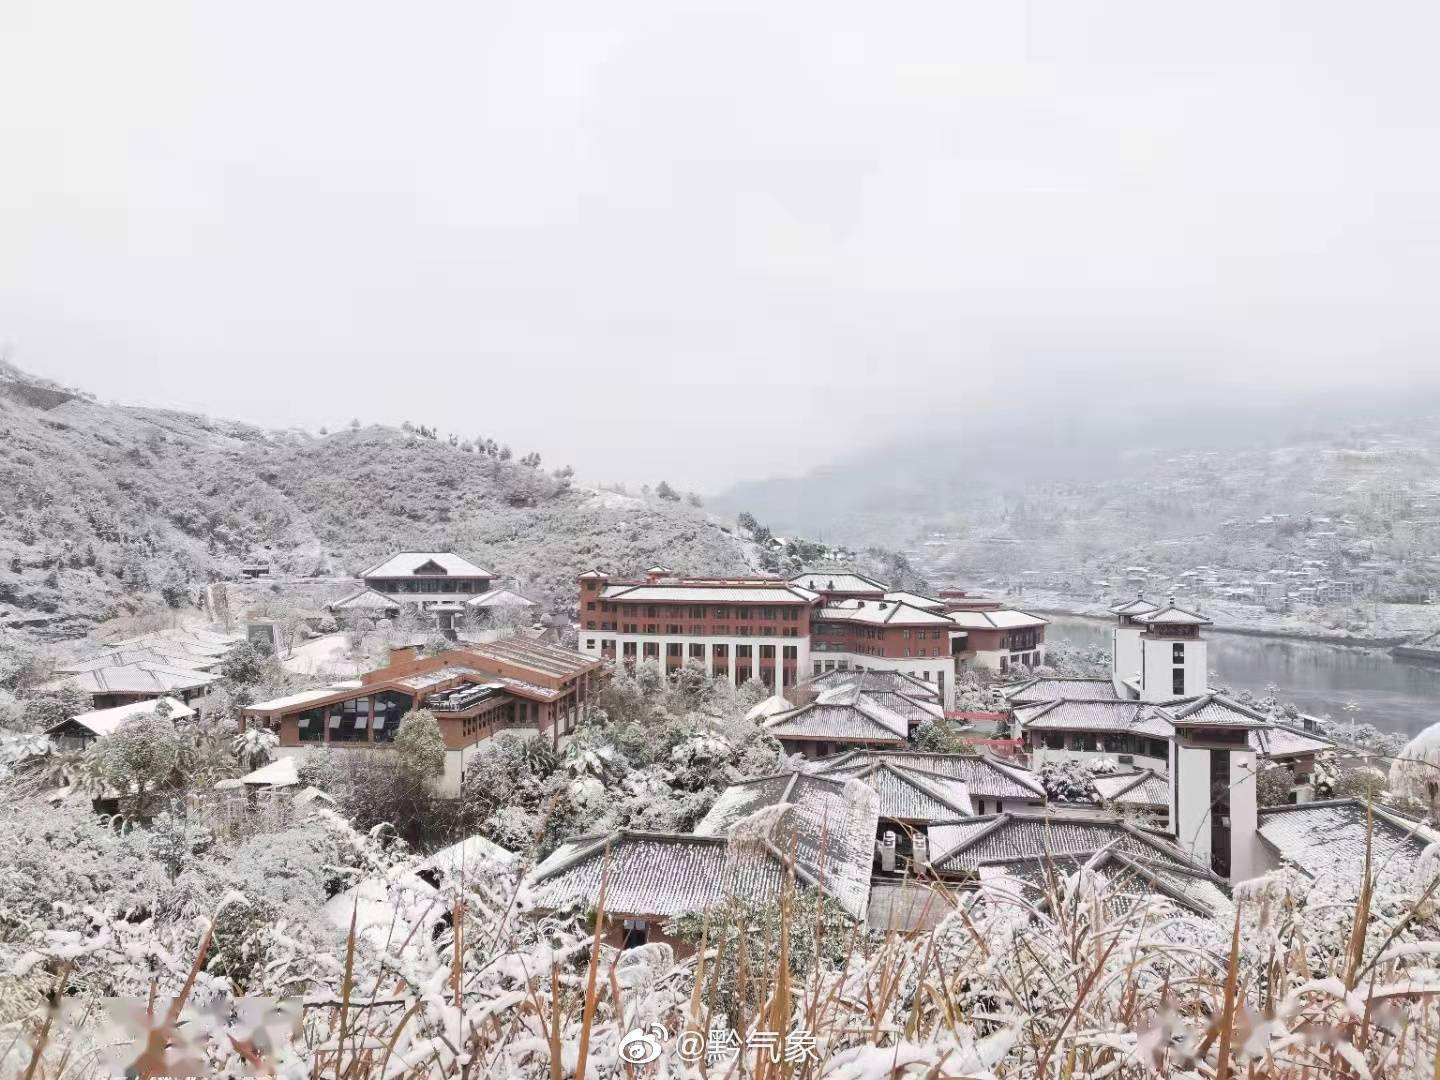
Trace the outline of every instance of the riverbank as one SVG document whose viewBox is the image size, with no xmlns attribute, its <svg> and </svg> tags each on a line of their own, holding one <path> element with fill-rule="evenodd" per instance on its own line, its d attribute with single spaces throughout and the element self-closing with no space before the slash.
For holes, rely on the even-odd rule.
<svg viewBox="0 0 1440 1080">
<path fill-rule="evenodd" d="M 1338 635 L 1270 628 L 1243 627 L 1216 623 L 1208 628 L 1207 632 L 1337 645 L 1359 648 L 1386 649 L 1401 645 L 1409 640 L 1409 636 L 1379 637 L 1366 637 L 1351 635 Z M 1023 610 L 1040 616 L 1052 615 L 1084 620 L 1097 623 L 1113 623 L 1115 617 L 1063 608 L 1028 605 Z"/>
</svg>

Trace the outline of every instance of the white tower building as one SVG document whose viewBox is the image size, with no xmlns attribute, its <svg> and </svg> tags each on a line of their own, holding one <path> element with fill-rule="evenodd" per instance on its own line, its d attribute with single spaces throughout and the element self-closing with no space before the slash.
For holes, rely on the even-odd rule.
<svg viewBox="0 0 1440 1080">
<path fill-rule="evenodd" d="M 1199 861 L 1232 882 L 1254 877 L 1261 869 L 1258 847 L 1258 796 L 1256 788 L 1256 755 L 1249 742 L 1249 731 L 1268 725 L 1264 718 L 1240 705 L 1215 696 L 1205 696 L 1195 701 L 1165 710 L 1174 722 L 1169 759 L 1171 820 L 1177 841 Z"/>
<path fill-rule="evenodd" d="M 1208 669 L 1206 645 L 1200 629 L 1211 624 L 1206 616 L 1177 607 L 1172 598 L 1167 606 L 1134 618 L 1143 628 L 1139 635 L 1140 655 L 1138 695 L 1140 700 L 1155 703 L 1202 696 L 1208 692 Z"/>
<path fill-rule="evenodd" d="M 1111 607 L 1110 611 L 1117 616 L 1117 624 L 1112 632 L 1112 681 L 1115 692 L 1120 698 L 1132 698 L 1137 697 L 1142 664 L 1140 639 L 1145 627 L 1137 620 L 1141 616 L 1147 615 L 1159 610 L 1158 605 L 1146 601 L 1142 595 L 1129 602 Z"/>
</svg>

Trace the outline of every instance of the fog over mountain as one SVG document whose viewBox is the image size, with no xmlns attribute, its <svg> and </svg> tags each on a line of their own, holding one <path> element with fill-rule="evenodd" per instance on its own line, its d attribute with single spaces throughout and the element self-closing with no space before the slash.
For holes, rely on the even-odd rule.
<svg viewBox="0 0 1440 1080">
<path fill-rule="evenodd" d="M 792 531 L 850 542 L 906 543 L 989 500 L 1040 498 L 1048 486 L 1136 482 L 1133 514 L 1139 523 L 1148 513 L 1141 487 L 1153 459 L 1171 453 L 1218 454 L 1221 467 L 1228 456 L 1262 454 L 1286 447 L 1336 448 L 1379 435 L 1397 434 L 1440 451 L 1434 417 L 1440 414 L 1440 396 L 1422 387 L 1380 389 L 1345 395 L 1299 389 L 1280 402 L 1273 387 L 1258 387 L 1254 395 L 1225 402 L 1158 402 L 1156 386 L 1138 388 L 1133 398 L 1118 399 L 1106 391 L 1075 397 L 1066 404 L 1022 399 L 972 415 L 943 433 L 933 430 L 840 457 L 834 463 L 793 475 L 737 484 L 710 500 L 711 508 L 728 512 L 748 511 L 778 531 Z M 1319 494 L 1302 490 L 1269 491 L 1263 484 L 1249 497 L 1295 499 Z M 1244 507 L 1208 504 L 1205 511 L 1227 518 Z"/>
</svg>

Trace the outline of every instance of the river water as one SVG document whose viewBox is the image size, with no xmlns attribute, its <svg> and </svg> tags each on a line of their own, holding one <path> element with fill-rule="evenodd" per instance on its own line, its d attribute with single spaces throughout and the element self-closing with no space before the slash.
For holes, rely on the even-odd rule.
<svg viewBox="0 0 1440 1080">
<path fill-rule="evenodd" d="M 1206 634 L 1212 683 L 1235 690 L 1244 689 L 1293 702 L 1305 713 L 1348 721 L 1347 702 L 1361 707 L 1353 715 L 1357 721 L 1370 722 L 1380 729 L 1412 734 L 1440 720 L 1440 670 L 1397 661 L 1381 650 L 1210 631 Z M 1082 648 L 1111 648 L 1111 622 L 1050 614 L 1047 640 L 1062 640 Z"/>
</svg>

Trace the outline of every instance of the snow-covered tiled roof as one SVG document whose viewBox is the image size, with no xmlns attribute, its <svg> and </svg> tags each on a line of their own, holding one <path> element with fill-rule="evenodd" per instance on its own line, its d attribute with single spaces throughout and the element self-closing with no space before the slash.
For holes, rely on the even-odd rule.
<svg viewBox="0 0 1440 1080">
<path fill-rule="evenodd" d="M 430 671 L 422 672 L 394 680 L 396 684 L 412 690 L 423 690 L 448 680 L 479 673 L 475 668 L 464 665 L 452 664 Z"/>
<path fill-rule="evenodd" d="M 297 758 L 285 755 L 239 778 L 242 784 L 258 787 L 285 787 L 294 786 L 299 783 Z"/>
<path fill-rule="evenodd" d="M 903 745 L 906 737 L 891 726 L 879 722 L 855 706 L 827 706 L 812 704 L 768 720 L 765 724 L 767 733 L 778 739 L 841 742 L 855 742 Z"/>
<path fill-rule="evenodd" d="M 1044 854 L 991 862 L 980 868 L 981 880 L 993 880 L 1002 873 L 1010 885 L 1028 887 L 1030 901 L 1044 906 L 1048 905 L 1052 881 L 1058 886 L 1068 877 L 1083 868 L 1093 872 L 1104 884 L 1106 898 L 1120 910 L 1126 909 L 1147 893 L 1159 895 L 1199 915 L 1210 918 L 1233 911 L 1224 881 L 1197 867 L 1182 867 L 1168 861 L 1137 856 L 1113 846 L 1094 852 Z"/>
<path fill-rule="evenodd" d="M 856 775 L 874 762 L 887 761 L 903 767 L 941 775 L 963 782 L 971 797 L 1023 800 L 1043 800 L 1045 796 L 1044 786 L 1039 777 L 1028 769 L 1001 761 L 989 755 L 973 754 L 932 754 L 904 751 L 876 751 L 856 750 L 814 762 L 818 772 L 825 774 Z"/>
<path fill-rule="evenodd" d="M 96 669 L 140 663 L 150 663 L 185 670 L 207 670 L 220 663 L 222 656 L 186 652 L 180 645 L 160 645 L 152 644 L 142 647 L 128 647 L 121 649 L 108 649 L 97 655 L 57 664 L 55 671 L 62 674 L 77 674 Z"/>
<path fill-rule="evenodd" d="M 1126 615 L 1135 616 L 1152 613 L 1159 610 L 1159 606 L 1143 599 L 1143 597 L 1139 597 L 1123 603 L 1111 606 L 1108 610 L 1117 615 Z"/>
<path fill-rule="evenodd" d="M 547 912 L 573 906 L 592 907 L 598 902 L 602 875 L 606 882 L 605 909 L 613 914 L 666 918 L 701 912 L 734 898 L 761 899 L 779 895 L 787 874 L 782 861 L 766 850 L 753 847 L 732 850 L 726 837 L 622 831 L 613 834 L 573 838 L 533 870 L 524 893 L 524 907 Z"/>
<path fill-rule="evenodd" d="M 1176 727 L 1189 727 L 1258 728 L 1270 726 L 1270 721 L 1263 715 L 1234 701 L 1217 694 L 1209 694 L 1182 704 L 1167 704 L 1161 708 Z"/>
<path fill-rule="evenodd" d="M 1173 732 L 1170 722 L 1155 706 L 1136 701 L 1060 700 L 1015 707 L 1015 716 L 1025 730 L 1044 731 L 1081 731 L 1137 734 L 1157 738 L 1168 738 Z"/>
<path fill-rule="evenodd" d="M 1005 814 L 931 827 L 931 861 L 938 871 L 952 873 L 973 873 L 979 866 L 997 861 L 1049 855 L 1071 855 L 1096 852 L 1110 846 L 1123 853 L 1170 862 L 1183 867 L 1199 868 L 1178 848 L 1109 815 L 1083 815 Z"/>
<path fill-rule="evenodd" d="M 954 778 L 903 767 L 890 762 L 882 761 L 872 764 L 856 776 L 879 794 L 879 816 L 883 819 L 911 822 L 925 822 L 950 819 L 973 814 L 973 807 L 964 783 Z"/>
<path fill-rule="evenodd" d="M 1169 803 L 1169 783 L 1167 777 L 1152 770 L 1147 769 L 1132 773 L 1092 776 L 1092 783 L 1104 802 L 1140 807 L 1167 807 Z"/>
<path fill-rule="evenodd" d="M 880 805 L 875 791 L 860 781 L 794 772 L 743 782 L 726 789 L 695 829 L 698 835 L 728 834 L 745 817 L 765 807 L 788 804 L 789 808 L 771 830 L 770 839 L 779 852 L 793 853 L 802 871 L 813 878 L 856 918 L 864 918 Z"/>
<path fill-rule="evenodd" d="M 1111 701 L 1120 699 L 1110 679 L 1106 678 L 1039 678 L 999 689 L 1002 696 L 1012 703 L 1053 701 L 1063 699 L 1075 701 L 1085 700 Z"/>
<path fill-rule="evenodd" d="M 1210 625 L 1211 621 L 1204 615 L 1177 606 L 1172 602 L 1163 607 L 1146 614 L 1136 616 L 1136 621 L 1148 625 L 1190 625 L 1195 626 Z"/>
<path fill-rule="evenodd" d="M 1259 835 L 1268 846 L 1311 878 L 1328 878 L 1340 884 L 1358 887 L 1364 866 L 1367 828 L 1367 807 L 1358 800 L 1340 800 L 1261 808 L 1259 812 Z M 1396 814 L 1377 808 L 1373 812 L 1372 865 L 1377 870 L 1386 865 L 1389 873 L 1408 873 L 1429 843 L 1440 841 L 1440 835 Z"/>
<path fill-rule="evenodd" d="M 1262 756 L 1275 760 L 1285 760 L 1289 758 L 1317 753 L 1336 748 L 1336 743 L 1319 735 L 1283 724 L 1272 724 L 1268 727 L 1252 729 L 1249 734 L 1250 745 Z"/>
<path fill-rule="evenodd" d="M 175 698 L 163 697 L 100 710 L 95 710 L 79 714 L 48 729 L 46 733 L 55 733 L 71 722 L 79 724 L 98 736 L 106 736 L 113 733 L 120 724 L 136 716 L 152 714 L 162 704 L 169 708 L 168 719 L 173 720 L 186 719 L 195 715 L 195 711 Z"/>
<path fill-rule="evenodd" d="M 512 590 L 506 589 L 496 589 L 468 599 L 465 604 L 472 609 L 513 607 L 518 608 L 538 606 L 535 602 Z"/>
<path fill-rule="evenodd" d="M 202 688 L 216 681 L 220 676 L 202 671 L 178 668 L 156 663 L 139 662 L 135 663 L 94 668 L 44 684 L 46 689 L 72 686 L 92 695 L 111 693 L 165 694 Z"/>
<path fill-rule="evenodd" d="M 245 711 L 249 713 L 273 713 L 288 712 L 303 706 L 330 698 L 340 691 L 336 686 L 330 686 L 321 688 L 310 689 L 245 706 Z"/>
<path fill-rule="evenodd" d="M 414 576 L 434 576 L 480 578 L 492 579 L 495 575 L 452 552 L 399 552 L 381 563 L 362 572 L 360 578 L 398 578 Z"/>
<path fill-rule="evenodd" d="M 921 594 L 901 590 L 903 591 L 887 591 L 884 596 L 887 601 L 901 602 L 913 607 L 934 611 L 943 611 L 945 604 L 941 600 Z"/>
<path fill-rule="evenodd" d="M 950 612 L 947 618 L 960 628 L 970 630 L 1014 629 L 1047 625 L 1049 620 L 1025 612 L 1012 609 L 996 609 L 994 610 L 975 610 Z"/>
<path fill-rule="evenodd" d="M 817 597 L 801 588 L 757 585 L 711 586 L 682 583 L 663 583 L 635 585 L 613 584 L 602 590 L 602 599 L 632 602 L 675 602 L 702 605 L 708 603 L 750 603 L 754 604 L 809 605 Z"/>
<path fill-rule="evenodd" d="M 598 669 L 602 661 L 572 649 L 520 637 L 512 637 L 492 641 L 466 644 L 462 650 L 476 658 L 478 663 L 488 660 L 528 669 L 537 674 L 554 678 L 568 678 Z"/>
<path fill-rule="evenodd" d="M 949 617 L 941 613 L 914 607 L 907 604 L 880 600 L 842 599 L 827 604 L 813 614 L 813 621 L 858 623 L 878 625 L 901 625 L 948 626 L 952 623 Z"/>
<path fill-rule="evenodd" d="M 327 605 L 332 610 L 375 610 L 380 611 L 397 609 L 398 605 L 396 601 L 380 593 L 368 588 L 363 588 Z"/>
<path fill-rule="evenodd" d="M 887 707 L 854 685 L 842 685 L 826 689 L 812 702 L 787 712 L 776 714 L 764 722 L 767 732 L 777 738 L 806 739 L 829 741 L 903 742 L 909 735 L 910 723 L 907 717 Z"/>
<path fill-rule="evenodd" d="M 842 594 L 863 594 L 884 593 L 889 590 L 886 584 L 870 577 L 856 573 L 819 570 L 807 572 L 792 576 L 789 580 L 793 584 L 814 592 Z"/>
<path fill-rule="evenodd" d="M 811 677 L 799 683 L 795 688 L 796 693 L 803 693 L 809 690 L 820 691 L 836 685 L 856 685 L 866 693 L 899 693 L 912 698 L 920 697 L 939 702 L 942 695 L 936 685 L 904 672 L 868 670 L 832 670 Z"/>
<path fill-rule="evenodd" d="M 213 655 L 222 655 L 244 638 L 244 634 L 227 634 L 206 630 L 175 627 L 163 630 L 155 631 L 129 638 L 105 640 L 100 642 L 104 647 L 117 649 L 151 647 L 163 642 L 184 647 L 187 651 Z"/>
</svg>

